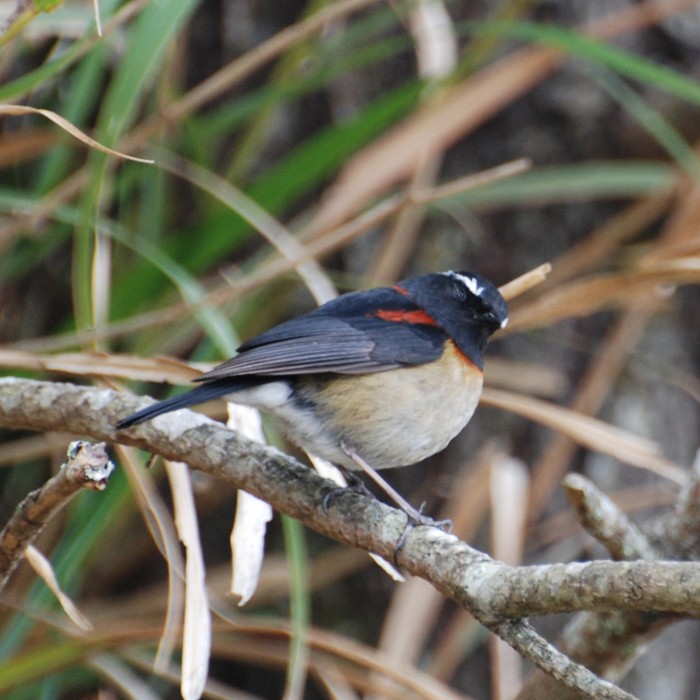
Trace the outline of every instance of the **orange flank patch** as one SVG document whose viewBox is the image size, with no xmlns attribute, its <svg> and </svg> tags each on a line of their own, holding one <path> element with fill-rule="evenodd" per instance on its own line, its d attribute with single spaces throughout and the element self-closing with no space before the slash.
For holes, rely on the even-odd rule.
<svg viewBox="0 0 700 700">
<path fill-rule="evenodd" d="M 405 296 L 408 296 L 408 291 L 399 285 L 392 285 L 390 288 L 399 293 Z"/>
<path fill-rule="evenodd" d="M 474 371 L 480 375 L 482 374 L 482 370 L 460 349 L 457 346 L 452 340 L 448 340 L 446 347 L 450 349 L 463 363 L 469 367 L 471 371 Z"/>
<path fill-rule="evenodd" d="M 433 326 L 437 324 L 432 317 L 422 310 L 407 311 L 401 310 L 380 310 L 372 315 L 387 321 L 431 325 Z"/>
</svg>

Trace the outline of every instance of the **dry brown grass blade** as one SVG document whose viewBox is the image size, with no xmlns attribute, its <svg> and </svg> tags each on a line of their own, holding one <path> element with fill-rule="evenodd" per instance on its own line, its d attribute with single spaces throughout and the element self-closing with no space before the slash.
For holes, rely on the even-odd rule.
<svg viewBox="0 0 700 700">
<path fill-rule="evenodd" d="M 478 621 L 465 611 L 457 610 L 447 624 L 442 624 L 438 648 L 432 653 L 429 672 L 437 678 L 447 682 L 453 677 L 460 665 L 468 654 L 480 641 L 483 629 Z"/>
<path fill-rule="evenodd" d="M 503 452 L 492 463 L 490 473 L 490 496 L 492 556 L 498 560 L 513 565 L 522 564 L 528 508 L 528 481 L 529 477 L 526 464 Z M 519 654 L 504 641 L 492 634 L 490 640 L 491 673 L 494 700 L 508 700 L 515 697 L 522 685 L 522 663 Z"/>
<path fill-rule="evenodd" d="M 311 650 L 310 668 L 311 672 L 319 661 L 319 652 L 337 663 L 343 663 L 343 669 L 354 686 L 364 690 L 377 691 L 382 690 L 370 684 L 370 680 L 381 676 L 392 683 L 386 687 L 388 698 L 406 698 L 408 692 L 422 698 L 440 700 L 467 700 L 468 696 L 457 693 L 446 685 L 432 678 L 426 673 L 407 664 L 396 662 L 383 652 L 340 635 L 315 628 L 308 628 L 308 640 Z M 287 660 L 287 642 L 289 635 L 289 625 L 286 621 L 276 620 L 249 619 L 237 617 L 235 623 L 236 631 L 245 636 L 245 643 L 229 634 L 229 639 L 217 638 L 214 651 L 225 654 L 228 649 L 235 657 L 259 662 L 265 659 L 266 650 L 272 650 L 276 639 L 282 640 L 284 646 L 279 652 L 278 663 L 285 664 Z"/>
<path fill-rule="evenodd" d="M 60 137 L 53 129 L 34 129 L 25 133 L 16 133 L 0 137 L 0 169 L 15 166 L 24 161 L 34 159 L 44 154 L 47 150 L 56 145 Z"/>
<path fill-rule="evenodd" d="M 379 648 L 397 661 L 413 663 L 419 659 L 429 637 L 433 632 L 444 599 L 434 588 L 426 586 L 419 578 L 411 578 L 403 585 L 395 589 L 390 605 L 384 620 L 379 644 Z M 487 443 L 471 463 L 463 466 L 450 492 L 450 497 L 439 515 L 440 519 L 445 518 L 452 521 L 454 534 L 467 541 L 474 537 L 485 517 L 489 506 L 489 483 L 491 466 L 500 453 L 493 444 Z M 457 610 L 453 616 L 462 621 L 471 617 L 467 612 Z M 438 653 L 447 643 L 441 632 Z"/>
<path fill-rule="evenodd" d="M 439 101 L 443 87 L 442 81 L 456 68 L 459 50 L 453 22 L 442 2 L 418 2 L 406 7 L 408 17 L 406 25 L 412 37 L 419 76 L 427 82 L 422 97 L 424 103 Z M 395 281 L 406 267 L 414 251 L 425 217 L 425 208 L 412 203 L 408 203 L 398 214 L 384 239 L 370 271 L 370 276 L 376 283 L 383 284 Z M 421 155 L 416 162 L 416 166 L 410 178 L 409 193 L 432 185 L 438 177 L 442 164 L 442 154 L 425 155 L 419 147 Z"/>
<path fill-rule="evenodd" d="M 38 550 L 33 545 L 29 545 L 24 552 L 24 557 L 37 574 L 44 582 L 53 594 L 70 620 L 80 629 L 84 631 L 89 631 L 94 628 L 90 621 L 79 609 L 73 601 L 61 588 L 53 568 L 49 560 Z"/>
<path fill-rule="evenodd" d="M 160 551 L 167 565 L 168 577 L 167 592 L 159 597 L 158 605 L 159 609 L 164 609 L 164 620 L 155 660 L 156 669 L 168 664 L 178 643 L 185 602 L 185 563 L 182 557 L 175 525 L 170 514 L 169 509 L 161 497 L 151 472 L 144 469 L 135 449 L 117 444 L 115 446 L 121 466 L 128 478 L 145 522 L 154 543 Z"/>
<path fill-rule="evenodd" d="M 621 33 L 638 30 L 656 24 L 668 16 L 697 5 L 697 0 L 650 0 L 637 5 L 633 5 L 618 13 L 590 23 L 583 28 L 596 38 L 611 38 Z"/>
<path fill-rule="evenodd" d="M 662 456 L 654 442 L 586 415 L 530 397 L 485 387 L 482 397 L 482 402 L 487 405 L 510 411 L 564 434 L 578 444 L 589 449 L 610 455 L 623 462 L 637 467 L 646 469 L 677 483 L 683 483 L 687 476 L 686 470 Z"/>
<path fill-rule="evenodd" d="M 511 565 L 518 565 L 522 563 L 525 537 L 528 485 L 529 474 L 526 466 L 522 461 L 502 452 L 492 463 L 490 473 L 491 534 L 492 552 L 494 558 Z"/>
<path fill-rule="evenodd" d="M 391 601 L 383 622 L 378 648 L 395 662 L 413 664 L 420 658 L 427 640 L 433 629 L 435 622 L 444 603 L 444 598 L 430 585 L 420 578 L 414 577 L 394 589 Z"/>
<path fill-rule="evenodd" d="M 552 268 L 551 263 L 545 263 L 520 276 L 508 283 L 500 287 L 499 291 L 506 301 L 510 301 L 536 286 L 545 281 Z"/>
<path fill-rule="evenodd" d="M 556 323 L 566 318 L 586 316 L 597 312 L 637 301 L 661 287 L 669 285 L 696 284 L 700 283 L 700 258 L 687 257 L 655 262 L 636 270 L 603 275 L 596 275 L 552 290 L 544 297 L 516 311 L 509 325 L 509 330 L 516 331 L 528 330 Z"/>
<path fill-rule="evenodd" d="M 677 257 L 681 258 L 685 255 L 697 254 L 700 241 L 700 229 L 698 225 L 700 214 L 700 188 L 690 183 L 677 189 L 675 206 L 670 215 L 663 232 L 657 243 L 652 248 L 640 261 L 640 267 L 657 260 Z M 695 143 L 695 151 L 700 150 L 700 143 Z"/>
<path fill-rule="evenodd" d="M 322 204 L 309 229 L 315 234 L 320 234 L 348 219 L 368 201 L 398 182 L 409 177 L 419 164 L 420 160 L 442 152 L 455 142 L 545 77 L 561 59 L 560 53 L 549 49 L 524 49 L 509 55 L 491 65 L 472 78 L 446 92 L 439 101 L 420 109 L 387 134 L 364 149 L 348 163 Z M 416 149 L 414 144 L 421 144 L 421 149 Z"/>
<path fill-rule="evenodd" d="M 62 438 L 52 440 L 52 436 L 40 434 L 33 436 L 19 439 L 4 443 L 0 455 L 0 467 L 15 466 L 22 462 L 39 459 L 47 456 L 55 452 L 65 445 L 66 440 Z"/>
<path fill-rule="evenodd" d="M 282 30 L 207 78 L 164 110 L 164 114 L 136 130 L 127 140 L 142 143 L 168 123 L 179 120 L 227 92 L 296 44 L 314 34 L 322 31 L 331 23 L 343 20 L 349 15 L 377 2 L 377 0 L 338 0 L 296 23 Z"/>
<path fill-rule="evenodd" d="M 273 511 L 269 504 L 244 491 L 238 491 L 234 523 L 229 539 L 231 551 L 232 571 L 230 586 L 230 593 L 237 598 L 239 607 L 245 605 L 256 591 L 264 558 L 265 541 L 267 524 L 273 518 Z M 228 419 L 226 425 L 249 439 L 263 444 L 266 442 L 260 412 L 254 408 L 227 402 Z"/>
<path fill-rule="evenodd" d="M 413 202 L 423 204 L 429 203 L 456 196 L 460 194 L 503 179 L 509 178 L 527 171 L 532 168 L 532 161 L 527 158 L 520 158 L 512 161 L 449 181 L 433 187 L 417 189 L 408 193 L 408 198 Z"/>
<path fill-rule="evenodd" d="M 417 160 L 417 168 L 406 191 L 404 201 L 396 213 L 396 219 L 392 228 L 387 234 L 379 251 L 376 256 L 376 263 L 372 266 L 369 277 L 377 284 L 384 284 L 394 281 L 407 264 L 418 240 L 421 225 L 425 217 L 423 205 L 438 201 L 526 171 L 532 166 L 531 161 L 525 157 L 432 187 L 428 185 L 437 177 L 442 158 L 438 154 Z"/>
<path fill-rule="evenodd" d="M 569 386 L 568 379 L 562 369 L 539 363 L 489 357 L 486 362 L 485 369 L 485 379 L 488 384 L 520 393 L 534 395 L 549 398 L 561 397 Z"/>
<path fill-rule="evenodd" d="M 182 638 L 182 670 L 181 689 L 182 697 L 186 700 L 195 700 L 201 697 L 207 679 L 211 645 L 211 617 L 205 579 L 206 571 L 200 538 L 195 501 L 190 473 L 186 464 L 167 461 L 165 467 L 173 499 L 174 517 L 179 538 L 183 545 L 186 553 L 185 570 L 185 605 Z"/>
<path fill-rule="evenodd" d="M 404 207 L 399 210 L 390 229 L 386 233 L 370 270 L 370 278 L 378 284 L 390 284 L 400 276 L 413 256 L 426 215 L 425 207 L 415 202 L 414 192 L 428 187 L 437 179 L 443 160 L 438 154 L 432 157 L 423 159 L 419 162 L 408 186 L 408 199 Z"/>
<path fill-rule="evenodd" d="M 579 247 L 585 266 L 592 266 L 626 239 L 638 233 L 660 215 L 672 203 L 676 204 L 662 233 L 655 242 L 652 248 L 638 263 L 640 269 L 668 259 L 668 254 L 693 245 L 697 238 L 697 227 L 693 225 L 700 214 L 700 200 L 696 195 L 697 189 L 676 188 L 674 201 L 667 191 L 642 201 L 624 212 L 589 237 L 590 243 L 584 242 Z M 601 345 L 581 381 L 571 408 L 587 415 L 595 415 L 599 410 L 627 359 L 640 340 L 650 318 L 664 301 L 663 295 L 655 295 L 643 287 L 625 309 Z M 574 444 L 565 436 L 560 434 L 554 436 L 533 469 L 531 496 L 531 519 L 536 518 L 546 505 L 552 492 L 566 470 L 575 449 Z M 569 274 L 581 269 L 573 258 L 566 256 L 562 263 Z M 612 247 L 604 241 L 607 234 L 613 242 Z M 552 278 L 562 278 L 556 267 Z M 545 302 L 552 297 L 544 295 Z"/>
<path fill-rule="evenodd" d="M 592 361 L 579 383 L 578 390 L 570 408 L 585 415 L 595 415 L 599 410 L 631 352 L 638 342 L 648 322 L 651 306 L 646 300 L 642 300 L 626 310 L 604 339 Z M 531 495 L 531 521 L 544 509 L 553 492 L 567 468 L 576 446 L 568 437 L 562 434 L 555 434 L 533 468 Z"/>
<path fill-rule="evenodd" d="M 33 114 L 43 116 L 56 124 L 72 136 L 86 145 L 109 155 L 145 164 L 154 164 L 153 160 L 135 157 L 107 147 L 94 140 L 82 132 L 69 121 L 53 111 L 26 106 L 16 105 L 0 105 L 0 115 L 23 116 Z"/>
<path fill-rule="evenodd" d="M 551 48 L 535 47 L 516 50 L 444 93 L 439 100 L 418 110 L 386 135 L 372 143 L 351 160 L 331 188 L 309 229 L 313 235 L 319 235 L 350 217 L 368 201 L 413 173 L 421 160 L 439 154 L 545 78 L 567 58 L 560 52 Z M 662 3 L 647 3 L 606 17 L 584 28 L 592 36 L 608 38 L 658 22 L 662 18 L 692 4 L 689 0 L 675 0 Z"/>
<path fill-rule="evenodd" d="M 21 350 L 0 349 L 0 367 L 55 372 L 80 376 L 101 376 L 153 382 L 166 382 L 172 384 L 187 384 L 210 366 L 202 365 L 191 365 L 175 358 L 158 356 L 149 359 L 135 356 L 121 355 L 112 355 L 104 353 L 69 353 L 50 355 Z"/>
<path fill-rule="evenodd" d="M 593 269 L 625 242 L 637 236 L 666 212 L 673 201 L 675 188 L 670 188 L 652 194 L 630 205 L 612 217 L 578 244 L 575 245 L 554 261 L 552 272 L 548 277 L 547 282 L 538 292 L 543 292 L 563 282 Z"/>
</svg>

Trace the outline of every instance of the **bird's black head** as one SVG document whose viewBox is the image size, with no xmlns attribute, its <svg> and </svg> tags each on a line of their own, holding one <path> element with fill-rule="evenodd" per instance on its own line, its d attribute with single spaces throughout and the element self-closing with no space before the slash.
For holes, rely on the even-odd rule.
<svg viewBox="0 0 700 700">
<path fill-rule="evenodd" d="M 481 275 L 465 271 L 448 271 L 424 275 L 407 280 L 399 284 L 409 293 L 415 303 L 427 312 L 436 322 L 455 342 L 462 352 L 480 368 L 483 364 L 483 352 L 489 338 L 494 332 L 506 326 L 508 319 L 508 306 L 496 287 Z"/>
</svg>

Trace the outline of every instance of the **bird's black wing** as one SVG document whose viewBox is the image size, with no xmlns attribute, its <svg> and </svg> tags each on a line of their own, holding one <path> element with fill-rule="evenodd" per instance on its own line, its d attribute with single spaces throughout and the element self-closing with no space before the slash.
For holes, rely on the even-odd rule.
<svg viewBox="0 0 700 700">
<path fill-rule="evenodd" d="M 315 373 L 357 374 L 382 371 L 408 365 L 423 364 L 440 358 L 447 336 L 431 318 L 397 288 L 381 288 L 341 296 L 309 313 L 278 325 L 242 345 L 237 355 L 196 380 L 207 382 L 225 378 L 249 375 L 264 376 L 284 376 Z"/>
</svg>

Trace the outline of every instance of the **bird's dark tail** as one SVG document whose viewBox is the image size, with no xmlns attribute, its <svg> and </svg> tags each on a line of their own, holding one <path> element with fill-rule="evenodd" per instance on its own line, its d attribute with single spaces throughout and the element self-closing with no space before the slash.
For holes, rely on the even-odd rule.
<svg viewBox="0 0 700 700">
<path fill-rule="evenodd" d="M 138 424 L 155 417 L 178 409 L 200 404 L 236 391 L 241 388 L 241 382 L 230 380 L 210 382 L 197 387 L 185 393 L 177 395 L 162 401 L 154 403 L 134 413 L 119 421 L 115 426 L 118 431 Z"/>
</svg>

